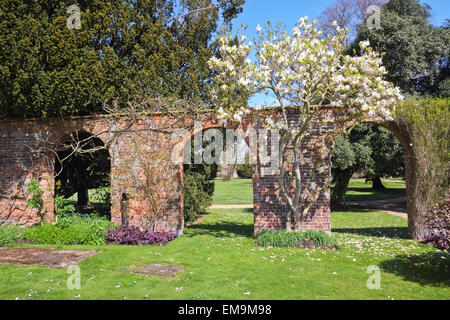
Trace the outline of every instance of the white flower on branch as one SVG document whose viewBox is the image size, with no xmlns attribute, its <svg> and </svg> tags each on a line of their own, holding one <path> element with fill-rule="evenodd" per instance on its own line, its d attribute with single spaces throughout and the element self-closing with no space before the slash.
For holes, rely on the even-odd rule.
<svg viewBox="0 0 450 320">
<path fill-rule="evenodd" d="M 318 29 L 318 22 L 303 16 L 289 34 L 280 26 L 268 25 L 264 33 L 261 26 L 257 26 L 258 38 L 245 45 L 245 35 L 235 38 L 231 33 L 225 34 L 219 39 L 220 58 L 211 58 L 209 65 L 214 73 L 211 97 L 218 109 L 217 118 L 241 122 L 248 109 L 247 98 L 251 95 L 258 92 L 270 93 L 276 97 L 281 116 L 276 119 L 269 117 L 265 120 L 265 126 L 274 129 L 283 129 L 286 138 L 281 140 L 280 151 L 286 150 L 287 146 L 292 144 L 295 155 L 293 176 L 297 181 L 294 196 L 288 192 L 289 187 L 286 182 L 282 154 L 280 158 L 279 184 L 288 209 L 288 222 L 293 217 L 296 222 L 305 217 L 312 204 L 303 205 L 300 200 L 303 189 L 299 167 L 303 154 L 299 150 L 308 131 L 308 127 L 315 114 L 313 106 L 329 105 L 331 107 L 345 109 L 352 120 L 360 120 L 366 117 L 376 117 L 389 119 L 397 103 L 403 99 L 400 90 L 384 79 L 387 71 L 383 65 L 381 55 L 371 48 L 368 40 L 360 43 L 361 52 L 359 56 L 346 56 L 344 52 L 348 31 L 333 23 L 336 32 L 334 36 L 324 37 L 322 31 Z M 295 121 L 288 120 L 288 107 L 297 107 L 299 118 Z M 318 187 L 311 201 L 317 199 L 323 189 Z M 252 62 L 250 56 L 252 49 L 256 50 L 255 54 L 256 60 Z"/>
</svg>

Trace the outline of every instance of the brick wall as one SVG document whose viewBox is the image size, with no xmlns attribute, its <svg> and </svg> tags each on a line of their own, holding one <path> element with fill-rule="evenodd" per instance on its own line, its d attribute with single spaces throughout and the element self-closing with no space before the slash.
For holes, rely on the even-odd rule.
<svg viewBox="0 0 450 320">
<path fill-rule="evenodd" d="M 126 223 L 144 228 L 153 227 L 157 230 L 173 231 L 180 235 L 184 230 L 183 207 L 183 170 L 181 164 L 173 163 L 170 157 L 176 142 L 171 140 L 173 130 L 184 126 L 191 127 L 193 121 L 187 118 L 180 122 L 172 116 L 153 115 L 142 118 L 137 121 L 126 118 L 90 117 L 68 120 L 54 119 L 45 124 L 34 121 L 0 121 L 0 222 L 16 223 L 23 226 L 35 224 L 39 220 L 35 211 L 26 206 L 27 191 L 26 184 L 32 179 L 39 179 L 43 190 L 47 221 L 53 221 L 54 206 L 53 202 L 54 184 L 53 171 L 54 159 L 49 149 L 54 148 L 74 131 L 85 131 L 97 136 L 108 146 L 111 158 L 111 218 L 113 223 L 118 224 Z M 312 125 L 308 138 L 302 144 L 304 159 L 301 168 L 304 190 L 303 195 L 306 200 L 311 193 L 311 183 L 315 184 L 319 187 L 330 182 L 330 150 L 334 137 L 325 138 L 323 131 L 332 131 L 336 134 L 350 123 L 336 124 L 335 120 L 342 116 L 331 109 L 323 108 L 317 110 L 317 123 Z M 283 228 L 286 222 L 284 216 L 285 208 L 280 194 L 276 176 L 262 176 L 261 171 L 261 162 L 259 158 L 253 170 L 254 208 L 254 231 L 255 235 L 266 229 L 276 229 Z M 301 225 L 301 229 L 314 229 L 331 231 L 330 206 L 330 191 L 326 188 L 321 193 L 306 219 Z M 210 113 L 201 115 L 199 120 L 203 120 L 203 129 L 218 127 L 235 128 L 236 124 L 214 120 Z M 244 131 L 248 128 L 262 129 L 263 120 L 260 116 L 245 119 L 240 126 Z M 324 173 L 318 175 L 316 166 L 320 162 Z M 294 120 L 296 116 L 294 109 L 289 116 Z M 288 164 L 292 156 L 292 150 L 287 156 Z M 277 116 L 276 110 L 269 113 Z"/>
</svg>

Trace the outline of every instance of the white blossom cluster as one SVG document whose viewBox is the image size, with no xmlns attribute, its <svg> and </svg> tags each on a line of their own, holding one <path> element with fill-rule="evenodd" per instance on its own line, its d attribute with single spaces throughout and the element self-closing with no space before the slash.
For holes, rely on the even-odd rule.
<svg viewBox="0 0 450 320">
<path fill-rule="evenodd" d="M 314 105 L 328 105 L 338 108 L 347 108 L 360 116 L 374 116 L 388 118 L 398 102 L 403 99 L 399 89 L 383 79 L 386 73 L 380 54 L 371 49 L 369 41 L 360 42 L 361 55 L 352 57 L 343 55 L 344 46 L 348 31 L 334 24 L 337 32 L 335 36 L 324 35 L 317 27 L 318 22 L 314 20 L 310 24 L 307 16 L 300 19 L 290 34 L 283 30 L 280 25 L 274 27 L 270 22 L 265 31 L 258 25 L 258 40 L 245 44 L 246 36 L 242 36 L 233 42 L 231 33 L 220 38 L 220 59 L 213 57 L 208 63 L 216 75 L 213 79 L 212 97 L 218 108 L 218 117 L 222 119 L 228 118 L 239 122 L 247 107 L 241 98 L 243 93 L 248 95 L 261 91 L 270 92 L 276 97 L 280 106 L 308 107 Z M 270 118 L 265 120 L 268 126 L 278 129 L 296 127 L 286 123 L 281 123 Z M 254 47 L 256 51 L 256 60 L 253 64 L 248 57 Z"/>
</svg>

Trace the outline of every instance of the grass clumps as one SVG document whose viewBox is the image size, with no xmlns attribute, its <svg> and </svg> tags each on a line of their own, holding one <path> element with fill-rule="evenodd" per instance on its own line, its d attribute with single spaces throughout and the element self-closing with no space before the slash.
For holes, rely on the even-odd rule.
<svg viewBox="0 0 450 320">
<path fill-rule="evenodd" d="M 19 227 L 12 225 L 11 226 L 7 225 L 0 224 L 0 246 L 7 246 L 13 244 L 19 240 L 22 236 L 22 232 Z"/>
<path fill-rule="evenodd" d="M 303 232 L 295 231 L 297 232 L 290 232 L 283 230 L 272 230 L 263 232 L 256 238 L 257 245 L 267 247 L 287 247 L 310 248 L 337 248 L 331 236 L 324 231 L 310 230 Z"/>
<path fill-rule="evenodd" d="M 115 227 L 109 220 L 96 214 L 87 215 L 75 214 L 74 215 L 63 217 L 59 219 L 56 225 L 47 224 L 43 225 L 39 225 L 29 228 L 24 229 L 23 235 L 27 240 L 37 244 L 64 245 L 71 244 L 94 245 L 104 244 L 106 239 L 107 230 Z"/>
</svg>

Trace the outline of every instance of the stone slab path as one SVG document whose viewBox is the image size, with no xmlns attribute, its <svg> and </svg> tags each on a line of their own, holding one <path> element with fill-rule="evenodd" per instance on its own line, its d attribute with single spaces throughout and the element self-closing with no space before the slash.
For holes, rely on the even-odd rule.
<svg viewBox="0 0 450 320">
<path fill-rule="evenodd" d="M 180 272 L 184 270 L 184 267 L 180 266 L 163 265 L 159 264 L 152 264 L 146 266 L 139 269 L 134 270 L 133 273 L 148 274 L 154 274 L 162 276 L 170 276 L 176 273 Z"/>
<path fill-rule="evenodd" d="M 0 248 L 0 264 L 32 265 L 38 264 L 39 265 L 44 265 L 49 267 L 66 268 L 72 265 L 76 265 L 85 259 L 102 252 L 101 250 L 58 250 L 50 248 Z"/>
</svg>

